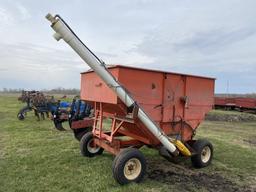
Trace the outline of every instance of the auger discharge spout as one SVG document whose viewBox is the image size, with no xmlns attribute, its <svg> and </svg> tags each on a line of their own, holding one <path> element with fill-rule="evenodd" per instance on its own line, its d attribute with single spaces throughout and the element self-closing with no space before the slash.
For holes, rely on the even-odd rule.
<svg viewBox="0 0 256 192">
<path fill-rule="evenodd" d="M 51 23 L 51 27 L 55 32 L 54 37 L 57 41 L 63 39 L 94 71 L 115 93 L 122 101 L 127 107 L 131 106 L 136 102 L 132 98 L 127 92 L 115 79 L 105 66 L 103 62 L 82 42 L 60 16 L 57 15 L 53 17 L 50 13 L 46 17 Z M 147 128 L 162 144 L 170 153 L 177 155 L 178 151 L 175 145 L 165 133 L 156 125 L 154 121 L 152 121 L 144 111 L 139 107 L 138 112 L 138 117 L 140 120 Z"/>
</svg>

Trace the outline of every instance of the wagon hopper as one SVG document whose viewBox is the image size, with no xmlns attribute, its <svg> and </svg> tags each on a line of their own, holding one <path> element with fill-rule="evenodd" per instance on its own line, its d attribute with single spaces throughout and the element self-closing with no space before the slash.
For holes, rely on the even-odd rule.
<svg viewBox="0 0 256 192">
<path fill-rule="evenodd" d="M 73 48 L 73 50 L 94 70 L 89 72 L 82 74 L 81 94 L 81 98 L 87 101 L 94 103 L 94 108 L 95 112 L 93 130 L 85 134 L 80 141 L 81 147 L 81 151 L 84 156 L 91 157 L 101 154 L 105 148 L 105 150 L 115 155 L 112 168 L 114 178 L 121 184 L 141 181 L 145 173 L 146 167 L 145 157 L 138 149 L 145 145 L 159 150 L 160 154 L 169 158 L 177 156 L 185 156 L 190 157 L 194 166 L 199 167 L 204 167 L 210 164 L 213 150 L 211 143 L 205 140 L 192 140 L 196 129 L 213 104 L 214 79 L 210 78 L 156 71 L 120 66 L 114 66 L 108 69 L 104 63 L 84 44 L 59 15 L 53 16 L 49 14 L 45 17 L 51 22 L 51 26 L 55 32 L 54 36 L 56 40 L 62 39 Z M 104 119 L 110 119 L 111 123 L 111 128 L 106 130 L 103 124 Z M 90 96 L 85 90 L 90 90 Z"/>
<path fill-rule="evenodd" d="M 136 102 L 163 131 L 168 135 L 185 141 L 189 141 L 193 138 L 196 129 L 203 119 L 206 113 L 212 109 L 214 94 L 214 79 L 205 77 L 166 72 L 116 65 L 108 68 L 111 73 L 129 93 L 133 97 Z M 103 127 L 99 126 L 103 123 L 99 121 L 108 118 L 112 119 L 114 124 L 112 126 L 116 132 L 110 140 L 113 140 L 114 135 L 128 135 L 140 142 L 141 138 L 146 145 L 159 145 L 159 140 L 149 133 L 141 122 L 134 120 L 131 109 L 127 108 L 123 103 L 100 78 L 94 71 L 89 71 L 81 74 L 81 99 L 84 100 L 94 102 L 96 126 L 94 130 L 96 135 L 104 135 L 109 139 L 108 132 L 106 134 L 102 132 Z M 112 150 L 116 154 L 120 151 L 116 146 Z"/>
</svg>

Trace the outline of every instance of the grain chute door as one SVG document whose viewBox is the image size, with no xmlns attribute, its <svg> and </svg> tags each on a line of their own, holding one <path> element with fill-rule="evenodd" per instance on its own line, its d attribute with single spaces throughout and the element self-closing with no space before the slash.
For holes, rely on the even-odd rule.
<svg viewBox="0 0 256 192">
<path fill-rule="evenodd" d="M 184 105 L 180 98 L 184 96 L 185 87 L 184 78 L 182 75 L 174 74 L 167 74 L 165 75 L 164 84 L 164 89 L 163 108 L 163 122 L 169 122 L 182 120 L 180 119 L 183 118 L 184 112 Z"/>
</svg>

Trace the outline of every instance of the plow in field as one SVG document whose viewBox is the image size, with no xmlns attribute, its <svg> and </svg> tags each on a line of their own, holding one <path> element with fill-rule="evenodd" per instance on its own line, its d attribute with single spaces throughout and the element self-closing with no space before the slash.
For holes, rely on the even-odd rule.
<svg viewBox="0 0 256 192">
<path fill-rule="evenodd" d="M 36 91 L 22 91 L 22 93 L 20 97 L 18 97 L 18 100 L 26 104 L 25 106 L 20 109 L 17 115 L 17 118 L 20 120 L 24 120 L 26 116 L 27 113 L 31 111 L 34 111 L 35 117 L 36 115 L 38 121 L 41 119 L 45 119 L 45 114 L 48 118 L 49 116 L 49 112 L 51 112 L 52 105 L 53 106 L 55 106 L 57 102 L 55 100 L 53 96 L 45 96 L 42 92 Z"/>
<path fill-rule="evenodd" d="M 45 17 L 51 22 L 51 26 L 55 32 L 54 37 L 57 40 L 63 39 L 93 70 L 81 74 L 81 100 L 93 104 L 94 112 L 92 131 L 88 127 L 82 135 L 80 142 L 80 147 L 82 155 L 87 157 L 91 157 L 102 154 L 103 150 L 115 155 L 112 167 L 113 176 L 118 183 L 123 184 L 131 182 L 140 182 L 144 177 L 146 170 L 146 160 L 139 148 L 146 146 L 156 149 L 160 154 L 168 159 L 180 156 L 190 158 L 194 166 L 200 168 L 210 165 L 213 155 L 213 146 L 208 140 L 195 140 L 194 137 L 197 129 L 207 112 L 211 110 L 214 102 L 214 83 L 215 79 L 211 78 L 161 71 L 136 68 L 117 65 L 109 68 L 85 45 L 59 15 L 53 16 L 49 14 Z M 85 118 L 79 121 L 83 127 L 92 119 Z M 112 123 L 109 130 L 103 122 L 107 120 Z"/>
<path fill-rule="evenodd" d="M 52 96 L 44 95 L 44 93 L 37 91 L 22 91 L 22 95 L 17 98 L 20 102 L 27 104 L 18 111 L 17 118 L 20 120 L 24 120 L 28 112 L 32 112 L 33 111 L 39 122 L 41 119 L 45 119 L 45 115 L 52 120 L 56 129 L 60 131 L 65 131 L 63 124 L 64 122 L 68 122 L 70 127 L 73 131 L 76 139 L 80 140 L 83 135 L 88 131 L 86 130 L 91 130 L 93 120 L 91 119 L 92 115 L 92 109 L 91 105 L 81 100 L 79 96 L 75 96 L 71 102 L 57 100 Z"/>
<path fill-rule="evenodd" d="M 38 121 L 46 119 L 45 118 L 45 114 L 47 118 L 52 117 L 56 114 L 59 114 L 60 108 L 61 105 L 61 112 L 64 113 L 68 113 L 69 109 L 69 104 L 68 102 L 60 101 L 56 101 L 54 97 L 52 96 L 45 95 L 45 94 L 39 91 L 22 91 L 22 93 L 20 97 L 18 97 L 18 100 L 26 104 L 25 106 L 20 109 L 16 117 L 20 120 L 24 120 L 28 112 L 29 112 L 33 111 L 35 116 L 36 116 Z M 57 122 L 55 118 L 52 118 L 56 129 L 61 130 L 59 131 L 65 130 L 59 122 L 63 122 L 69 119 L 62 116 L 58 116 L 57 120 Z"/>
</svg>

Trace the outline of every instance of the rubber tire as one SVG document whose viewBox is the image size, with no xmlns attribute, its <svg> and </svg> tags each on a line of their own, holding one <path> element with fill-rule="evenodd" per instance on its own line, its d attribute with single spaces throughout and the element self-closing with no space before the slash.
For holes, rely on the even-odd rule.
<svg viewBox="0 0 256 192">
<path fill-rule="evenodd" d="M 95 153 L 92 153 L 88 150 L 87 145 L 93 138 L 93 135 L 91 131 L 90 131 L 85 134 L 83 136 L 80 141 L 80 149 L 82 156 L 90 157 L 94 157 L 96 155 L 101 155 L 103 153 L 104 149 L 102 148 L 98 149 L 100 150 Z"/>
<path fill-rule="evenodd" d="M 142 181 L 146 172 L 146 160 L 143 154 L 138 149 L 134 148 L 127 148 L 123 150 L 115 157 L 115 158 L 112 165 L 112 170 L 114 179 L 120 184 L 122 185 L 127 184 L 131 182 L 135 182 L 137 183 L 141 181 Z M 132 180 L 127 179 L 124 174 L 124 167 L 126 162 L 130 159 L 133 159 L 131 158 L 136 158 L 140 161 L 141 165 L 142 166 L 141 171 L 138 177 Z"/>
<path fill-rule="evenodd" d="M 82 131 L 82 132 L 75 133 L 74 131 L 74 136 L 76 140 L 81 141 L 81 140 L 83 136 L 83 135 L 87 133 L 86 131 Z"/>
<path fill-rule="evenodd" d="M 29 108 L 31 107 L 25 106 L 24 107 L 20 109 L 17 115 L 17 118 L 20 120 L 24 120 L 27 112 L 31 111 L 33 109 Z"/>
<path fill-rule="evenodd" d="M 17 117 L 19 120 L 24 120 L 25 119 L 25 115 L 23 113 L 19 113 L 18 112 Z"/>
<path fill-rule="evenodd" d="M 84 134 L 85 134 L 90 131 L 92 131 L 92 127 L 88 127 L 84 128 L 81 128 L 81 131 L 77 131 L 79 130 L 78 128 L 76 132 L 76 130 L 73 130 L 75 139 L 79 141 L 81 141 L 82 138 Z"/>
<path fill-rule="evenodd" d="M 207 166 L 210 165 L 213 157 L 213 147 L 211 143 L 207 140 L 201 139 L 203 140 L 198 140 L 194 143 L 192 147 L 196 152 L 196 154 L 191 157 L 192 165 L 196 168 L 202 168 Z M 204 147 L 205 147 L 207 146 L 209 147 L 211 151 L 211 155 L 209 160 L 205 163 L 202 161 L 201 157 L 201 153 Z"/>
<path fill-rule="evenodd" d="M 175 164 L 179 164 L 181 162 L 185 160 L 180 156 L 174 156 L 170 154 L 166 148 L 162 146 L 162 147 L 159 148 L 159 155 L 160 155 L 166 159 L 166 160 Z"/>
</svg>

